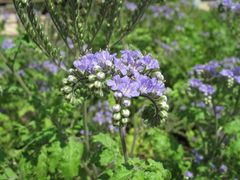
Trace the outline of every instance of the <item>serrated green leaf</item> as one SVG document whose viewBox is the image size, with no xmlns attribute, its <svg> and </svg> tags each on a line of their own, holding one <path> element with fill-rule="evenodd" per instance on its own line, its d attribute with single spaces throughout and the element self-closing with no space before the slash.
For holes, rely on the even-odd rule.
<svg viewBox="0 0 240 180">
<path fill-rule="evenodd" d="M 95 142 L 99 142 L 100 143 L 105 147 L 109 149 L 114 148 L 116 148 L 118 146 L 116 142 L 111 138 L 109 134 L 105 134 L 101 133 L 93 137 L 93 141 Z"/>
<path fill-rule="evenodd" d="M 77 141 L 74 137 L 70 137 L 67 146 L 65 147 L 64 148 L 62 152 L 62 157 L 60 167 L 62 174 L 66 179 L 70 179 L 78 175 L 79 167 L 80 167 L 81 159 L 83 152 L 83 144 L 79 141 Z"/>
</svg>

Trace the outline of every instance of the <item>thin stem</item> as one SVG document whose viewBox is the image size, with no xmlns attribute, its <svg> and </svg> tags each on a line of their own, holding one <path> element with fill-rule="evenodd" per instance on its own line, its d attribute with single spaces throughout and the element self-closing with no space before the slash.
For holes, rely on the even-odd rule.
<svg viewBox="0 0 240 180">
<path fill-rule="evenodd" d="M 8 63 L 8 59 L 0 52 L 0 55 L 3 60 L 3 61 L 8 68 L 10 72 L 14 75 L 16 79 L 19 83 L 29 96 L 31 96 L 31 93 L 26 84 L 19 74 L 16 72 L 15 72 L 14 68 L 9 65 Z"/>
<path fill-rule="evenodd" d="M 86 147 L 87 152 L 89 152 L 90 148 L 89 141 L 89 131 L 88 127 L 87 112 L 87 102 L 85 101 L 83 105 L 83 112 L 84 110 L 83 115 L 84 130 L 85 139 Z"/>
<path fill-rule="evenodd" d="M 134 135 L 132 144 L 130 153 L 130 157 L 133 157 L 133 155 L 136 143 L 138 132 L 137 125 L 135 121 L 134 122 Z"/>
<path fill-rule="evenodd" d="M 128 155 L 127 150 L 125 138 L 125 127 L 119 127 L 119 130 L 121 142 L 123 154 L 124 156 L 125 164 L 127 164 L 128 159 Z"/>
</svg>

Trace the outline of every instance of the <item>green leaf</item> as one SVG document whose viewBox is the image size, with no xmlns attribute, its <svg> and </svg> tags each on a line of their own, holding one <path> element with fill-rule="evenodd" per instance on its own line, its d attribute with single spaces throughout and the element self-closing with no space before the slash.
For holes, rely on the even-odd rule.
<svg viewBox="0 0 240 180">
<path fill-rule="evenodd" d="M 60 171 L 61 169 L 62 174 L 66 179 L 70 179 L 78 175 L 79 167 L 80 167 L 81 159 L 83 152 L 83 144 L 75 139 L 74 137 L 70 137 L 67 146 L 63 149 L 62 154 L 62 158 L 60 166 Z"/>
<path fill-rule="evenodd" d="M 105 134 L 101 133 L 93 137 L 93 141 L 95 142 L 99 142 L 100 143 L 105 147 L 109 149 L 115 148 L 118 147 L 118 144 L 111 138 L 109 134 Z"/>
<path fill-rule="evenodd" d="M 39 180 L 43 180 L 48 179 L 47 176 L 48 171 L 48 167 L 47 163 L 48 159 L 47 155 L 47 151 L 46 147 L 44 147 L 41 149 L 41 153 L 38 158 L 38 162 L 36 168 L 36 175 Z"/>
</svg>

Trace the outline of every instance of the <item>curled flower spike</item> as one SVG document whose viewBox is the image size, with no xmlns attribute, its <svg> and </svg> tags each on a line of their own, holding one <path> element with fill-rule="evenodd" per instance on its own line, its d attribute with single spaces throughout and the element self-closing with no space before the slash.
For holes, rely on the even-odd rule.
<svg viewBox="0 0 240 180">
<path fill-rule="evenodd" d="M 131 116 L 130 107 L 132 103 L 132 100 L 138 97 L 143 97 L 148 99 L 152 102 L 153 106 L 149 107 L 152 111 L 149 120 L 156 121 L 150 124 L 160 124 L 160 118 L 163 122 L 167 117 L 167 111 L 169 107 L 166 103 L 167 99 L 164 95 L 165 89 L 164 81 L 165 81 L 163 76 L 159 70 L 159 65 L 157 60 L 152 58 L 150 55 L 143 55 L 140 51 L 124 50 L 120 52 L 120 57 L 117 57 L 117 54 L 111 54 L 107 51 L 101 51 L 94 54 L 87 54 L 79 59 L 74 61 L 73 65 L 76 69 L 70 70 L 70 75 L 64 81 L 65 86 L 62 90 L 66 94 L 66 98 L 74 102 L 76 101 L 80 103 L 84 99 L 93 96 L 98 96 L 103 97 L 111 93 L 114 95 L 115 101 L 115 105 L 112 107 L 113 111 L 112 118 L 114 126 L 122 126 L 129 122 L 129 117 Z"/>
</svg>

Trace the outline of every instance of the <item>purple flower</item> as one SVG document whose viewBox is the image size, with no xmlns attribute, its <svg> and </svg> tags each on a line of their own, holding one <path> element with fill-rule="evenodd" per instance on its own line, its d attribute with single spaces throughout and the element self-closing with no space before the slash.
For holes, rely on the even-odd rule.
<svg viewBox="0 0 240 180">
<path fill-rule="evenodd" d="M 194 176 L 192 172 L 190 171 L 186 171 L 185 174 L 186 177 L 189 178 L 193 178 Z"/>
<path fill-rule="evenodd" d="M 240 84 L 240 76 L 235 76 L 234 78 L 237 83 Z"/>
<path fill-rule="evenodd" d="M 5 49 L 10 49 L 14 47 L 15 46 L 12 39 L 8 38 L 4 39 L 4 41 L 2 43 L 2 48 Z"/>
<path fill-rule="evenodd" d="M 113 80 L 108 80 L 107 83 L 108 86 L 111 87 L 112 90 L 116 91 L 120 91 L 123 95 L 124 96 L 129 98 L 139 96 L 140 94 L 138 90 L 139 88 L 139 83 L 135 81 L 134 81 L 127 76 L 125 76 L 122 78 L 118 75 L 117 75 L 113 77 Z"/>
<path fill-rule="evenodd" d="M 58 66 L 53 63 L 49 61 L 45 61 L 43 64 L 43 67 L 51 72 L 51 73 L 56 74 L 58 71 Z"/>
<path fill-rule="evenodd" d="M 147 71 L 148 70 L 155 69 L 159 69 L 159 64 L 157 60 L 153 59 L 152 58 L 150 55 L 148 55 L 144 56 L 141 60 L 141 63 L 146 66 Z"/>
<path fill-rule="evenodd" d="M 227 69 L 224 69 L 219 73 L 223 76 L 228 77 L 232 77 L 233 76 L 233 72 L 232 71 Z"/>
<path fill-rule="evenodd" d="M 215 92 L 215 88 L 214 90 L 213 86 L 205 84 L 201 84 L 203 85 L 200 85 L 199 90 L 205 94 L 206 95 L 211 95 Z"/>
<path fill-rule="evenodd" d="M 189 80 L 189 83 L 190 87 L 197 88 L 201 86 L 202 84 L 201 80 L 194 78 L 193 78 Z"/>
<path fill-rule="evenodd" d="M 220 167 L 220 171 L 223 173 L 226 173 L 228 171 L 228 167 L 224 164 L 223 163 Z"/>
<path fill-rule="evenodd" d="M 125 4 L 126 8 L 131 11 L 135 11 L 137 9 L 137 5 L 135 3 L 126 1 Z"/>
</svg>

